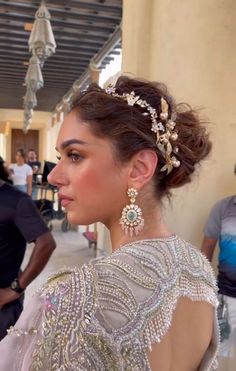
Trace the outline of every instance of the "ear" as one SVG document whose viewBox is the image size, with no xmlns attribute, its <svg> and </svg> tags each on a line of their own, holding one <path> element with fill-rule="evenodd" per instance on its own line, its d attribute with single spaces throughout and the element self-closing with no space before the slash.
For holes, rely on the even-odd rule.
<svg viewBox="0 0 236 371">
<path fill-rule="evenodd" d="M 158 162 L 158 158 L 156 153 L 154 150 L 148 149 L 147 149 L 139 151 L 136 155 L 135 154 L 131 160 L 130 167 L 128 182 L 129 187 L 133 187 L 139 190 L 152 179 Z"/>
</svg>

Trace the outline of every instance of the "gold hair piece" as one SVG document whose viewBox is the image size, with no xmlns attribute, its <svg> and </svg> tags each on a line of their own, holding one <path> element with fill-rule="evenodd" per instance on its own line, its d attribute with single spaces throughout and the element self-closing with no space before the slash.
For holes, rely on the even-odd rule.
<svg viewBox="0 0 236 371">
<path fill-rule="evenodd" d="M 116 93 L 116 88 L 110 84 L 105 90 L 106 93 L 115 97 L 125 100 L 127 104 L 131 106 L 138 105 L 148 111 L 143 113 L 143 115 L 150 115 L 150 117 L 152 124 L 151 130 L 156 134 L 156 143 L 158 148 L 162 154 L 166 161 L 166 163 L 161 169 L 162 172 L 167 171 L 167 175 L 172 171 L 174 167 L 180 167 L 180 161 L 171 153 L 178 153 L 178 146 L 173 149 L 171 141 L 177 141 L 178 135 L 175 129 L 176 124 L 175 121 L 175 114 L 172 114 L 169 118 L 169 106 L 166 100 L 162 96 L 161 101 L 161 112 L 159 118 L 156 109 L 151 106 L 147 101 L 140 99 L 140 96 L 136 96 L 134 91 L 131 91 L 131 93 L 126 93 L 120 94 Z M 160 119 L 161 121 L 157 120 Z"/>
</svg>

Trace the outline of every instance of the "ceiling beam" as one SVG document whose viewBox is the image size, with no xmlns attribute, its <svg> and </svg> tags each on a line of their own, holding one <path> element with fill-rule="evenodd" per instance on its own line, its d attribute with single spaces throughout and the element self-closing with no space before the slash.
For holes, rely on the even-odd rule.
<svg viewBox="0 0 236 371">
<path fill-rule="evenodd" d="M 54 61 L 59 60 L 65 61 L 65 64 L 67 60 L 70 61 L 72 60 L 76 62 L 80 65 L 82 61 L 88 64 L 89 64 L 90 60 L 90 58 L 88 57 L 82 57 L 82 55 L 78 53 L 77 54 L 67 52 L 63 54 L 65 55 L 63 56 L 59 55 L 58 53 L 51 57 L 51 62 L 53 57 L 54 59 Z M 30 57 L 30 56 L 23 52 L 18 50 L 15 50 L 14 53 L 16 55 L 16 59 L 15 57 L 16 61 L 18 58 L 24 61 L 28 61 Z M 0 47 L 0 55 L 3 55 L 5 52 L 5 56 L 9 57 L 9 54 L 6 54 L 5 49 Z M 114 60 L 114 58 L 110 56 L 108 56 L 105 58 L 107 62 L 110 61 Z M 45 65 L 47 62 L 46 60 Z"/>
<path fill-rule="evenodd" d="M 51 6 L 56 7 L 63 7 L 67 12 L 68 8 L 73 9 L 79 9 L 88 10 L 96 12 L 116 13 L 120 15 L 121 15 L 122 7 L 122 2 L 119 0 L 118 1 L 114 0 L 108 3 L 107 1 L 104 3 L 100 3 L 92 1 L 87 0 L 83 1 L 71 0 L 65 4 L 65 0 L 50 0 L 50 5 L 48 5 L 47 4 L 49 11 Z M 21 3 L 25 4 L 27 7 L 28 5 L 32 6 L 32 0 L 21 0 Z M 38 8 L 40 5 L 41 1 L 34 1 L 35 6 Z M 17 5 L 19 4 L 15 0 L 11 0 L 11 4 Z"/>
<path fill-rule="evenodd" d="M 59 83 L 54 82 L 56 83 L 49 82 L 51 83 L 46 83 L 48 84 L 44 86 L 43 91 L 38 91 L 37 93 L 37 97 L 39 97 L 39 94 L 43 94 L 47 92 L 49 90 L 54 90 L 53 92 L 55 95 L 55 88 L 62 89 L 64 90 L 64 94 L 63 95 L 69 90 L 72 85 L 71 84 Z M 17 90 L 19 92 L 21 99 L 23 99 L 23 95 L 24 97 L 26 91 L 25 88 L 21 89 L 20 85 L 18 86 L 15 84 L 11 84 L 6 81 L 0 80 L 1 84 L 1 87 L 5 89 L 12 90 L 13 92 Z M 13 93 L 13 98 L 11 99 L 14 99 L 14 95 Z M 0 93 L 0 97 L 1 95 L 3 93 Z M 58 98 L 60 99 L 62 95 Z"/>
<path fill-rule="evenodd" d="M 61 53 L 61 56 L 58 52 L 52 57 L 50 58 L 54 58 L 54 60 L 58 59 L 67 61 L 65 60 L 69 59 L 70 60 L 76 60 L 79 64 L 81 60 L 88 63 L 90 61 L 90 57 L 88 56 L 83 56 L 79 53 L 75 53 L 67 51 L 63 52 L 65 53 Z M 18 56 L 23 57 L 23 59 L 27 61 L 32 56 L 27 53 L 21 50 L 14 50 L 14 55 L 16 55 L 16 60 Z M 0 55 L 5 54 L 6 56 L 9 55 L 9 51 L 8 53 L 5 48 L 1 47 L 0 48 Z M 44 62 L 47 63 L 47 62 L 48 61 Z"/>
<path fill-rule="evenodd" d="M 49 74 L 44 74 L 44 81 L 53 81 L 57 80 L 58 81 L 67 81 L 74 82 L 76 78 L 77 79 L 80 74 L 81 73 L 73 74 L 75 75 L 70 75 L 62 74 L 60 75 L 57 73 L 54 74 L 50 72 Z M 17 71 L 1 71 L 0 69 L 0 78 L 8 78 L 9 82 L 11 80 L 19 79 L 17 80 L 22 81 L 22 85 L 24 82 L 25 76 L 23 75 Z M 4 72 L 2 75 L 1 72 Z"/>
<path fill-rule="evenodd" d="M 86 43 L 81 44 L 80 40 L 79 39 L 73 43 L 68 43 L 59 41 L 57 44 L 57 50 L 71 50 L 71 49 L 79 51 L 86 53 L 89 49 L 92 52 L 96 53 L 99 49 L 101 46 L 99 42 L 99 44 L 89 45 Z M 10 44 L 12 49 L 13 48 L 19 46 L 19 47 L 24 46 L 28 51 L 28 40 L 23 39 L 14 37 L 11 37 L 11 35 L 8 35 L 6 40 L 6 36 L 4 36 L 0 35 L 0 45 L 7 46 L 8 48 Z"/>
<path fill-rule="evenodd" d="M 82 74 L 78 74 L 75 78 L 69 78 L 64 77 L 60 79 L 56 78 L 55 78 L 52 76 L 50 76 L 44 79 L 44 86 L 45 86 L 50 83 L 56 83 L 54 82 L 64 83 L 68 86 L 69 84 L 69 86 L 73 84 L 76 78 L 77 78 Z M 0 81 L 2 80 L 10 82 L 10 81 L 19 83 L 21 86 L 25 86 L 25 90 L 26 88 L 26 87 L 24 83 L 24 78 L 23 78 L 19 75 L 9 75 L 7 72 L 4 77 L 3 75 L 3 78 L 0 77 Z"/>
<path fill-rule="evenodd" d="M 50 6 L 47 7 L 51 14 L 52 22 L 64 20 L 66 17 L 69 23 L 72 20 L 91 22 L 94 24 L 101 23 L 109 25 L 115 26 L 119 23 L 120 19 L 120 15 L 102 15 L 101 12 L 96 12 L 96 14 L 86 13 L 82 12 L 78 7 L 71 9 L 70 6 L 66 6 L 67 10 L 60 8 L 55 9 L 55 8 L 50 9 Z M 27 14 L 32 20 L 33 23 L 36 11 L 38 10 L 38 7 L 32 4 L 30 6 L 26 6 L 22 3 L 14 4 L 11 0 L 11 3 L 0 4 L 0 12 L 2 13 L 14 15 L 23 15 Z"/>
<path fill-rule="evenodd" d="M 83 55 L 87 55 L 91 56 L 95 54 L 99 49 L 99 47 L 81 47 L 78 43 L 72 46 L 68 46 L 65 44 L 58 43 L 57 46 L 56 52 L 60 52 L 61 53 L 65 51 L 65 52 L 69 52 L 73 49 L 77 54 L 81 52 Z M 3 46 L 3 47 L 12 48 L 15 50 L 19 49 L 24 50 L 29 53 L 28 41 L 27 44 L 24 40 L 18 41 L 12 40 L 8 38 L 8 40 L 2 41 L 0 38 L 0 47 Z"/>
<path fill-rule="evenodd" d="M 80 31 L 76 28 L 65 28 L 57 27 L 53 26 L 53 32 L 56 40 L 58 38 L 57 37 L 61 39 L 77 40 L 82 37 L 84 42 L 94 41 L 94 43 L 97 39 L 98 41 L 104 43 L 107 39 L 107 35 L 102 35 L 97 32 L 89 30 Z M 7 22 L 9 23 L 4 23 L 4 19 L 0 24 L 0 33 L 5 32 L 20 35 L 20 34 L 25 35 L 26 39 L 28 40 L 30 33 L 25 31 L 22 23 L 14 24 Z"/>
<path fill-rule="evenodd" d="M 88 63 L 86 62 L 78 62 L 78 60 L 72 60 L 68 58 L 61 60 L 59 59 L 51 61 L 52 60 L 47 60 L 42 70 L 47 69 L 48 66 L 64 66 L 65 68 L 69 67 L 69 68 L 73 67 L 77 68 L 76 67 L 86 68 L 88 65 Z M 11 55 L 7 56 L 9 55 L 5 56 L 1 56 L 1 60 L 4 61 L 5 61 L 10 64 L 10 63 L 15 62 L 20 63 L 22 66 L 24 62 L 28 63 L 28 59 L 24 58 L 26 57 L 19 56 L 13 57 Z"/>
<path fill-rule="evenodd" d="M 88 31 L 88 29 L 103 34 L 111 34 L 114 28 L 113 26 L 109 26 L 105 24 L 101 25 L 97 24 L 96 25 L 91 22 L 91 25 L 89 22 L 82 24 L 78 19 L 78 23 L 70 21 L 68 24 L 65 20 L 63 21 L 59 21 L 54 19 L 51 23 L 52 23 L 52 27 L 54 32 L 54 26 L 58 26 L 57 27 L 70 29 L 71 28 L 75 28 L 79 30 L 84 30 Z M 1 14 L 0 12 L 0 20 L 3 19 L 6 21 L 10 21 L 13 26 L 15 22 L 19 24 L 29 23 L 29 21 L 33 21 L 34 19 L 26 14 L 23 16 L 16 13 L 6 14 Z"/>
<path fill-rule="evenodd" d="M 70 74 L 63 72 L 64 73 L 60 75 L 56 72 L 57 73 L 53 73 L 51 70 L 49 73 L 45 73 L 43 76 L 44 82 L 49 81 L 64 81 L 73 83 L 81 74 L 81 72 L 75 72 L 74 74 Z M 6 70 L 2 70 L 0 66 L 0 78 L 3 77 L 3 78 L 8 76 L 9 77 L 9 81 L 11 80 L 15 80 L 16 78 L 24 84 L 25 80 L 25 75 L 21 73 L 19 72 L 21 71 Z M 3 74 L 1 73 L 4 72 Z"/>
<path fill-rule="evenodd" d="M 57 44 L 57 52 L 71 51 L 72 49 L 75 51 L 80 53 L 85 56 L 87 55 L 91 57 L 92 56 L 98 52 L 101 47 L 100 44 L 95 46 L 86 45 L 86 43 L 85 42 L 82 46 L 80 41 L 78 41 L 74 43 L 61 43 L 61 42 Z M 24 49 L 27 53 L 29 52 L 28 47 L 28 40 L 26 43 L 26 40 L 13 38 L 14 39 L 8 38 L 6 41 L 6 37 L 2 38 L 1 34 L 0 37 L 0 48 L 1 46 L 9 48 L 10 45 L 15 50 L 20 49 Z M 116 55 L 120 55 L 120 51 L 116 51 L 114 50 L 113 49 L 112 54 Z"/>
<path fill-rule="evenodd" d="M 67 72 L 67 71 L 70 73 L 75 71 L 76 73 L 85 71 L 84 70 L 84 68 L 79 68 L 75 66 L 71 67 L 59 65 L 59 66 L 52 65 L 51 67 L 47 66 L 47 68 L 44 68 L 42 72 L 44 75 L 45 71 L 47 72 L 62 72 L 60 71 Z M 16 70 L 16 69 L 22 73 L 26 74 L 26 73 L 28 66 L 15 63 L 9 63 L 6 67 L 6 63 L 0 60 L 0 69 L 4 71 Z"/>
</svg>

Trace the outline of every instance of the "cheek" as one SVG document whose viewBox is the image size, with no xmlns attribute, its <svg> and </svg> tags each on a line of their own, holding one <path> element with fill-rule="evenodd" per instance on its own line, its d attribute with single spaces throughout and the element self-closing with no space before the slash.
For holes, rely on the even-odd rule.
<svg viewBox="0 0 236 371">
<path fill-rule="evenodd" d="M 93 170 L 89 169 L 83 171 L 79 172 L 77 176 L 73 178 L 73 180 L 71 184 L 73 188 L 73 191 L 79 198 L 84 194 L 88 195 L 86 196 L 91 198 L 95 195 L 98 195 L 98 192 L 103 192 L 108 186 L 108 179 L 102 174 L 105 174 L 96 169 Z"/>
<path fill-rule="evenodd" d="M 73 169 L 71 173 L 71 186 L 73 190 L 74 197 L 79 201 L 83 203 L 88 203 L 93 202 L 97 204 L 102 203 L 106 200 L 113 200 L 114 196 L 119 200 L 119 194 L 122 194 L 126 192 L 126 185 L 119 173 L 119 168 L 118 170 L 115 166 L 109 163 L 102 167 L 98 164 L 91 166 L 87 166 L 79 170 L 75 177 L 75 170 Z M 121 190 L 124 189 L 124 192 Z"/>
</svg>

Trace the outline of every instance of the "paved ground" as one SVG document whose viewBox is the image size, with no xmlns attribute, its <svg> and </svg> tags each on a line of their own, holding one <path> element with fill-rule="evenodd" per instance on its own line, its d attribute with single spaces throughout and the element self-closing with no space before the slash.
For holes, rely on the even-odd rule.
<svg viewBox="0 0 236 371">
<path fill-rule="evenodd" d="M 49 274 L 54 272 L 63 267 L 69 267 L 80 266 L 88 261 L 92 258 L 96 256 L 93 248 L 88 249 L 88 244 L 86 240 L 81 233 L 75 231 L 61 232 L 61 222 L 57 221 L 53 221 L 53 230 L 52 232 L 57 243 L 57 247 L 43 271 L 28 287 L 26 291 L 25 300 L 25 305 L 30 298 L 32 294 L 46 279 Z M 23 264 L 23 268 L 27 262 L 32 251 L 33 245 L 28 245 L 27 250 Z"/>
</svg>

